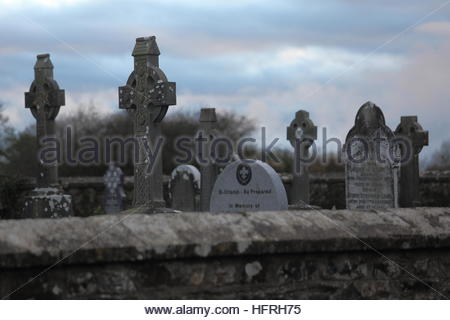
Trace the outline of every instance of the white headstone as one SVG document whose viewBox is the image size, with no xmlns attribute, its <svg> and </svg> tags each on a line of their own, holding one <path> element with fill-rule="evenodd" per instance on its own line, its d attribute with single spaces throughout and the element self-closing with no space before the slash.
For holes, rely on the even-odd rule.
<svg viewBox="0 0 450 320">
<path fill-rule="evenodd" d="M 211 197 L 210 208 L 210 212 L 228 212 L 251 211 L 263 211 L 284 210 L 288 210 L 288 203 L 285 189 L 279 176 L 272 167 L 265 163 L 258 160 L 239 160 L 228 165 L 218 177 L 214 186 Z"/>
<path fill-rule="evenodd" d="M 117 213 L 124 210 L 124 200 L 126 196 L 123 186 L 124 184 L 124 176 L 122 170 L 113 163 L 111 162 L 106 173 L 103 178 L 105 186 L 104 197 L 104 208 L 105 212 L 109 214 L 113 213 Z"/>
</svg>

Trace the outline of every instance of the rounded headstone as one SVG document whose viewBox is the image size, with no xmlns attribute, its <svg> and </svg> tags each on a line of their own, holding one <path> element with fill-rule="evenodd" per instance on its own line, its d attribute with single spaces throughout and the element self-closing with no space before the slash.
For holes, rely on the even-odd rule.
<svg viewBox="0 0 450 320">
<path fill-rule="evenodd" d="M 180 176 L 184 179 L 188 180 L 189 178 L 195 185 L 195 189 L 200 189 L 201 178 L 200 180 L 201 175 L 199 171 L 195 166 L 191 165 L 179 165 L 172 171 L 171 176 L 169 183 L 177 178 L 177 176 Z"/>
<path fill-rule="evenodd" d="M 171 178 L 169 182 L 169 195 L 172 209 L 184 211 L 195 211 L 198 209 L 197 196 L 200 192 L 200 187 L 201 183 L 199 170 L 195 167 L 191 165 L 180 165 L 173 170 L 171 174 Z"/>
<path fill-rule="evenodd" d="M 397 175 L 398 161 L 398 149 L 396 145 L 393 141 L 394 135 L 389 127 L 386 125 L 384 116 L 381 109 L 372 102 L 367 102 L 359 109 L 355 119 L 355 124 L 348 134 L 346 140 L 344 148 L 345 162 L 346 201 L 347 205 L 347 209 L 358 210 L 383 209 L 397 207 L 398 179 Z"/>
<path fill-rule="evenodd" d="M 211 197 L 210 208 L 210 212 L 228 212 L 251 211 L 263 211 L 288 210 L 288 203 L 285 189 L 281 179 L 274 169 L 267 164 L 258 160 L 239 160 L 228 165 L 218 177 L 213 189 Z"/>
</svg>

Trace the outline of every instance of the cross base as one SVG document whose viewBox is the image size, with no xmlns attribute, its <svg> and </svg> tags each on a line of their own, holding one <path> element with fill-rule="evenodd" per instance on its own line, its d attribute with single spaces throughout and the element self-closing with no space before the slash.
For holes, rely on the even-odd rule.
<svg viewBox="0 0 450 320">
<path fill-rule="evenodd" d="M 25 202 L 22 214 L 22 218 L 59 218 L 72 216 L 71 204 L 72 200 L 71 196 L 61 193 L 58 188 L 35 188 L 30 194 L 25 197 Z"/>
</svg>

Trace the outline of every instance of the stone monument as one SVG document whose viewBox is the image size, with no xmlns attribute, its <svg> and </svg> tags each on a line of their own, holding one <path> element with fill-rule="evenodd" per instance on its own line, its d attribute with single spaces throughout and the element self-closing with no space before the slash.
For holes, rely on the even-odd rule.
<svg viewBox="0 0 450 320">
<path fill-rule="evenodd" d="M 294 153 L 293 176 L 291 190 L 291 203 L 293 204 L 302 203 L 309 204 L 310 200 L 309 179 L 309 173 L 308 166 L 306 166 L 302 160 L 308 158 L 309 149 L 316 138 L 317 140 L 317 128 L 309 117 L 309 113 L 303 110 L 299 110 L 296 114 L 289 127 L 287 127 L 287 139 L 295 149 Z"/>
<path fill-rule="evenodd" d="M 344 146 L 345 166 L 346 199 L 347 209 L 377 209 L 397 207 L 398 201 L 398 161 L 400 157 L 397 144 L 393 143 L 394 134 L 386 124 L 384 116 L 380 108 L 371 102 L 367 102 L 359 110 L 356 116 L 354 127 L 349 131 Z"/>
<path fill-rule="evenodd" d="M 228 165 L 218 177 L 212 192 L 211 197 L 210 212 L 228 212 L 288 210 L 288 202 L 285 189 L 279 176 L 272 167 L 265 163 L 258 160 L 238 160 Z"/>
<path fill-rule="evenodd" d="M 419 199 L 419 154 L 424 146 L 428 146 L 428 131 L 424 131 L 422 127 L 418 122 L 417 116 L 402 116 L 401 121 L 395 131 L 395 134 L 405 140 L 409 144 L 405 145 L 400 143 L 400 148 L 402 159 L 400 174 L 399 199 L 399 207 L 414 207 L 420 204 Z"/>
<path fill-rule="evenodd" d="M 198 211 L 198 200 L 200 192 L 200 171 L 195 167 L 191 165 L 180 165 L 173 170 L 169 183 L 169 189 L 171 201 L 171 208 L 180 211 Z"/>
<path fill-rule="evenodd" d="M 121 168 L 116 166 L 113 162 L 111 162 L 106 173 L 103 178 L 105 186 L 104 196 L 104 211 L 108 214 L 112 214 L 120 212 L 124 210 L 124 200 L 126 196 L 124 189 L 124 176 Z"/>
<path fill-rule="evenodd" d="M 60 90 L 58 84 L 53 78 L 53 65 L 48 54 L 42 54 L 37 56 L 37 61 L 34 67 L 35 74 L 35 78 L 30 87 L 30 91 L 25 93 L 25 107 L 30 109 L 36 121 L 36 129 L 37 151 L 41 156 L 38 160 L 37 187 L 25 198 L 25 206 L 23 212 L 23 217 L 28 218 L 56 218 L 70 216 L 72 212 L 71 207 L 71 196 L 63 194 L 60 187 L 58 179 L 58 164 L 56 159 L 42 159 L 43 155 L 39 152 L 45 147 L 49 149 L 56 150 L 55 134 L 55 119 L 59 112 L 61 106 L 65 105 L 65 94 L 64 90 Z"/>
<path fill-rule="evenodd" d="M 168 82 L 164 73 L 159 67 L 159 50 L 154 36 L 138 38 L 132 54 L 134 58 L 134 71 L 130 74 L 126 86 L 119 87 L 119 108 L 128 110 L 133 117 L 134 135 L 138 150 L 138 155 L 134 161 L 134 191 L 133 206 L 140 213 L 168 212 L 163 196 L 163 180 L 161 154 L 161 148 L 153 164 L 148 154 L 150 146 L 155 152 L 158 143 L 162 140 L 161 129 L 161 122 L 167 113 L 169 106 L 176 104 L 176 86 L 174 82 Z"/>
<path fill-rule="evenodd" d="M 209 211 L 210 207 L 210 199 L 212 190 L 215 182 L 217 178 L 218 171 L 218 167 L 213 161 L 210 156 L 210 151 L 211 141 L 213 137 L 215 124 L 217 123 L 217 119 L 216 115 L 215 108 L 202 108 L 200 115 L 200 132 L 208 138 L 205 144 L 205 149 L 208 156 L 208 163 L 204 164 L 200 164 L 201 179 L 201 183 L 200 202 L 201 211 Z"/>
</svg>

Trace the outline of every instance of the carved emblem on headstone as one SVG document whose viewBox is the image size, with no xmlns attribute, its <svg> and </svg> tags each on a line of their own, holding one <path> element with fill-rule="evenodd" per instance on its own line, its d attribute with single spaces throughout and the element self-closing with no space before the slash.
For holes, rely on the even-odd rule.
<svg viewBox="0 0 450 320">
<path fill-rule="evenodd" d="M 246 185 L 251 181 L 252 175 L 252 171 L 250 166 L 244 163 L 240 164 L 239 164 L 236 170 L 236 176 L 237 180 L 240 184 L 245 186 Z"/>
</svg>

